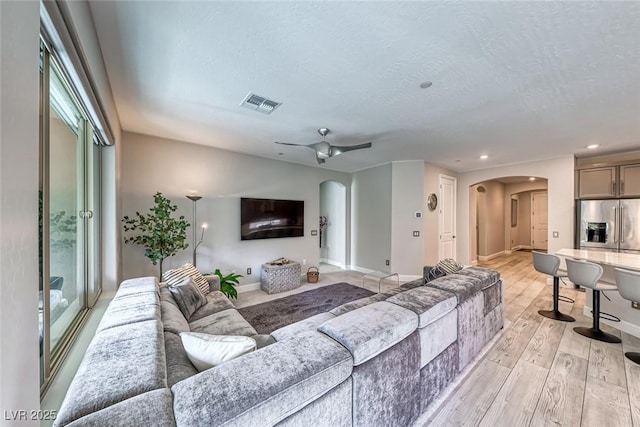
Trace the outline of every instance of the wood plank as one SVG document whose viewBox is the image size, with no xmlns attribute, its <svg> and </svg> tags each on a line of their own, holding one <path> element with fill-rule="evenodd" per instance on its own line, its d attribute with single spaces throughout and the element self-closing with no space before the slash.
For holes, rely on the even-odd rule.
<svg viewBox="0 0 640 427">
<path fill-rule="evenodd" d="M 579 324 L 579 322 L 572 322 L 566 326 L 558 347 L 558 352 L 563 352 L 588 360 L 592 340 L 577 333 L 573 329 L 574 325 L 583 326 L 588 326 L 588 324 Z"/>
<path fill-rule="evenodd" d="M 483 360 L 454 392 L 450 398 L 431 418 L 426 424 L 430 426 L 469 426 L 478 424 L 491 404 L 509 374 L 512 370 L 488 360 Z"/>
<path fill-rule="evenodd" d="M 622 345 L 602 342 L 593 339 L 590 350 L 588 376 L 594 378 L 601 380 L 620 387 L 626 387 L 626 377 L 622 349 Z"/>
<path fill-rule="evenodd" d="M 487 354 L 487 359 L 508 368 L 513 368 L 521 356 L 535 332 L 539 323 L 529 319 L 518 318 L 504 333 L 501 338 Z"/>
<path fill-rule="evenodd" d="M 617 426 L 615 427 L 632 426 L 631 414 L 627 389 L 593 377 L 588 375 L 586 385 L 584 401 L 582 422 L 581 426 L 588 427 Z"/>
<path fill-rule="evenodd" d="M 522 426 L 529 425 L 548 374 L 549 370 L 521 360 L 516 365 L 507 379 L 479 425 L 492 427 L 499 426 Z"/>
<path fill-rule="evenodd" d="M 552 366 L 554 358 L 565 328 L 566 323 L 546 318 L 544 318 L 521 356 L 521 360 L 523 360 L 548 369 Z"/>
<path fill-rule="evenodd" d="M 530 425 L 535 426 L 580 426 L 582 414 L 583 401 L 588 365 L 587 360 L 568 353 L 558 352 L 546 381 Z"/>
<path fill-rule="evenodd" d="M 634 363 L 629 360 L 625 365 L 628 388 L 628 394 L 633 423 L 636 426 L 640 426 L 640 365 Z"/>
</svg>

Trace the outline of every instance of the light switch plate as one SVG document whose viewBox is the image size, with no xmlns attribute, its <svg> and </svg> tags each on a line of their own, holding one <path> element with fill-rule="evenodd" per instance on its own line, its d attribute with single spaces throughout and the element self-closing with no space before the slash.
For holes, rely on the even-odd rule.
<svg viewBox="0 0 640 427">
<path fill-rule="evenodd" d="M 415 217 L 417 218 L 421 218 L 422 216 L 422 212 L 415 212 Z"/>
<path fill-rule="evenodd" d="M 552 235 L 553 235 L 553 238 L 559 238 L 559 233 L 558 231 L 554 231 Z"/>
</svg>

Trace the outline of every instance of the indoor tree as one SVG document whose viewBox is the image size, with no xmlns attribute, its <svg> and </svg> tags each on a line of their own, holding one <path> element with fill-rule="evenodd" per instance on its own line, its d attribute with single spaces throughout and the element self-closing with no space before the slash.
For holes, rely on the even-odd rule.
<svg viewBox="0 0 640 427">
<path fill-rule="evenodd" d="M 188 247 L 186 240 L 186 230 L 190 225 L 181 214 L 178 218 L 174 218 L 174 213 L 177 209 L 177 205 L 172 205 L 170 201 L 159 192 L 154 195 L 154 206 L 148 210 L 151 212 L 143 215 L 136 211 L 136 218 L 123 217 L 122 221 L 125 232 L 138 233 L 132 236 L 125 238 L 124 242 L 142 245 L 145 249 L 145 256 L 150 259 L 153 265 L 159 264 L 160 272 L 159 276 L 161 281 L 163 270 L 163 262 L 165 258 L 175 255 L 179 251 Z"/>
</svg>

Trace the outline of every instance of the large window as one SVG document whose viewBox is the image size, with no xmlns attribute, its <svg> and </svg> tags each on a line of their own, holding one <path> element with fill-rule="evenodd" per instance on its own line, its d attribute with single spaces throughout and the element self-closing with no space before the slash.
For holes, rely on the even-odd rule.
<svg viewBox="0 0 640 427">
<path fill-rule="evenodd" d="M 94 304 L 100 293 L 100 160 L 101 146 L 83 106 L 75 95 L 73 88 L 61 67 L 43 42 L 41 52 L 41 154 L 40 181 L 40 302 L 39 307 L 40 329 L 41 386 L 45 389 L 71 344 L 88 311 Z"/>
</svg>

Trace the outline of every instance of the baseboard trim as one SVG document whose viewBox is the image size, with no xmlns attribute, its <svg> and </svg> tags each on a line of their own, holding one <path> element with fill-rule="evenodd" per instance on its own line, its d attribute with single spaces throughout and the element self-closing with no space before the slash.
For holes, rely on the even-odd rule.
<svg viewBox="0 0 640 427">
<path fill-rule="evenodd" d="M 345 269 L 345 264 L 341 263 L 341 262 L 329 259 L 324 258 L 320 258 L 319 261 L 320 263 L 324 263 L 341 268 L 341 269 Z"/>
<path fill-rule="evenodd" d="M 236 289 L 238 293 L 244 293 L 262 289 L 260 287 L 261 283 L 259 282 L 254 282 L 252 283 L 244 284 L 237 287 Z"/>
<path fill-rule="evenodd" d="M 486 256 L 478 256 L 478 260 L 481 261 L 489 261 L 505 254 L 506 251 L 502 251 Z"/>
</svg>

